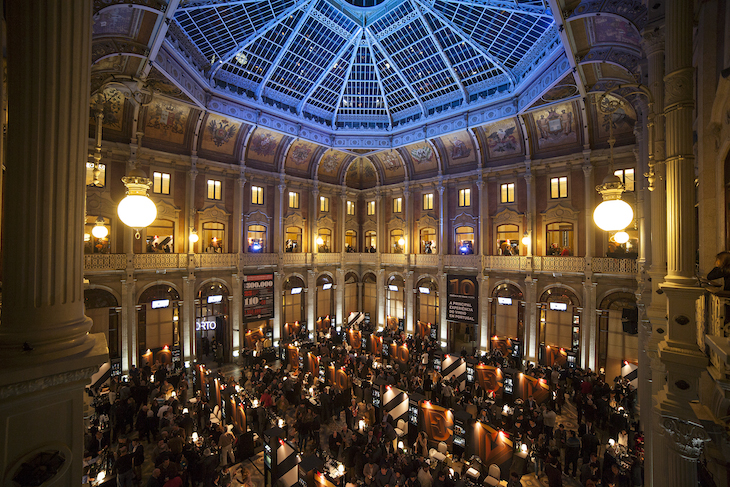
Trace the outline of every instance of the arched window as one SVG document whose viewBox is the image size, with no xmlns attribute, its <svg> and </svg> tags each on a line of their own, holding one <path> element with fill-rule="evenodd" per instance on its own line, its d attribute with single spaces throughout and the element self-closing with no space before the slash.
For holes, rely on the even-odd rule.
<svg viewBox="0 0 730 487">
<path fill-rule="evenodd" d="M 329 253 L 327 252 L 332 252 L 332 230 L 325 228 L 321 228 L 318 232 L 318 236 L 316 241 L 318 252 Z"/>
<path fill-rule="evenodd" d="M 461 226 L 456 228 L 455 233 L 456 253 L 464 255 L 474 253 L 474 232 L 472 227 L 465 226 Z"/>
<path fill-rule="evenodd" d="M 92 319 L 93 324 L 89 333 L 105 333 L 109 350 L 110 359 L 116 359 L 120 358 L 121 342 L 121 337 L 119 331 L 119 325 L 120 311 L 117 311 L 118 303 L 117 299 L 108 291 L 101 289 L 85 289 L 84 294 L 85 314 Z"/>
<path fill-rule="evenodd" d="M 576 295 L 568 289 L 563 287 L 554 287 L 545 291 L 540 298 L 540 322 L 538 336 L 539 340 L 541 361 L 545 364 L 550 355 L 548 347 L 553 348 L 551 353 L 555 353 L 556 348 L 572 352 L 573 360 L 577 361 L 580 354 L 580 313 L 579 309 L 580 303 Z M 568 360 L 572 359 L 568 355 Z M 570 365 L 579 365 L 575 363 Z"/>
<path fill-rule="evenodd" d="M 179 323 L 180 313 L 179 294 L 173 287 L 166 285 L 154 285 L 147 289 L 141 294 L 138 302 L 141 306 L 137 314 L 138 331 L 137 335 L 140 360 L 136 363 L 141 364 L 147 363 L 154 364 L 155 356 L 166 345 L 170 348 L 179 347 L 180 343 Z"/>
<path fill-rule="evenodd" d="M 498 255 L 519 255 L 519 229 L 518 225 L 510 224 L 505 224 L 497 227 L 496 251 Z"/>
<path fill-rule="evenodd" d="M 391 253 L 404 253 L 405 247 L 405 242 L 403 230 L 397 229 L 390 232 L 390 245 Z"/>
<path fill-rule="evenodd" d="M 377 240 L 375 231 L 367 231 L 365 234 L 365 242 L 364 240 L 365 249 L 364 247 L 365 252 L 375 252 L 377 248 Z"/>
<path fill-rule="evenodd" d="M 353 230 L 347 230 L 345 234 L 345 247 L 346 245 L 345 252 L 357 252 L 357 233 Z"/>
<path fill-rule="evenodd" d="M 398 319 L 404 319 L 404 305 L 405 283 L 402 277 L 398 276 L 393 276 L 388 282 L 386 294 L 387 294 L 387 311 L 388 316 Z"/>
<path fill-rule="evenodd" d="M 304 311 L 304 284 L 301 278 L 293 276 L 286 280 L 283 286 L 283 307 L 284 323 L 303 321 Z"/>
<path fill-rule="evenodd" d="M 638 314 L 635 294 L 628 292 L 614 292 L 605 297 L 599 305 L 600 313 L 598 320 L 599 331 L 598 336 L 598 367 L 604 369 L 607 378 L 620 375 L 623 359 L 633 362 L 639 359 L 639 348 L 638 335 L 631 329 L 636 326 L 634 330 L 638 331 Z"/>
<path fill-rule="evenodd" d="M 561 256 L 567 256 L 574 255 L 574 232 L 572 223 L 564 222 L 549 223 L 546 227 L 546 255 Z"/>
<path fill-rule="evenodd" d="M 161 220 L 157 219 L 145 229 L 146 237 L 146 252 L 153 253 L 174 253 L 174 222 L 167 220 Z"/>
<path fill-rule="evenodd" d="M 224 248 L 225 238 L 225 226 L 223 223 L 211 222 L 205 222 L 202 227 L 203 231 L 203 240 L 204 248 L 206 253 L 221 253 L 225 252 Z"/>
<path fill-rule="evenodd" d="M 109 235 L 111 228 L 111 219 L 97 216 L 87 215 L 85 222 L 84 245 L 84 254 L 101 253 L 110 253 L 110 242 Z M 96 237 L 93 232 L 95 227 L 97 227 L 97 221 L 103 222 L 107 232 L 107 235 L 101 238 Z"/>
<path fill-rule="evenodd" d="M 523 339 L 524 331 L 524 297 L 522 291 L 514 285 L 509 283 L 503 283 L 496 287 L 492 292 L 490 330 L 490 339 L 495 336 L 499 337 Z"/>
<path fill-rule="evenodd" d="M 266 227 L 262 225 L 253 224 L 248 226 L 248 233 L 247 237 L 248 245 L 248 252 L 257 253 L 263 252 L 266 247 Z"/>
<path fill-rule="evenodd" d="M 436 229 L 429 227 L 420 230 L 420 252 L 426 254 L 437 253 L 436 242 Z"/>
<path fill-rule="evenodd" d="M 295 253 L 302 252 L 302 228 L 294 226 L 291 226 L 286 228 L 286 235 L 285 252 L 293 252 Z"/>
<path fill-rule="evenodd" d="M 334 294 L 333 281 L 331 277 L 325 274 L 318 276 L 316 284 L 317 297 L 316 314 L 316 318 L 330 316 L 334 315 Z"/>
</svg>

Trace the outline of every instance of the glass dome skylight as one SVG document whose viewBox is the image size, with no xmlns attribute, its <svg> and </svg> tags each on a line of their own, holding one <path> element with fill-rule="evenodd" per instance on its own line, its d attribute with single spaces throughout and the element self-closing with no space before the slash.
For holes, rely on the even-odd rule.
<svg viewBox="0 0 730 487">
<path fill-rule="evenodd" d="M 388 130 L 414 120 L 427 121 L 430 116 L 445 109 L 482 104 L 484 99 L 513 92 L 536 59 L 544 56 L 544 51 L 557 34 L 551 13 L 540 1 L 442 0 L 304 0 L 274 0 L 204 1 L 183 1 L 173 19 L 199 52 L 194 54 L 207 60 L 206 74 L 212 87 L 234 93 L 249 103 L 275 105 L 295 116 L 324 123 L 333 128 L 367 128 Z"/>
</svg>

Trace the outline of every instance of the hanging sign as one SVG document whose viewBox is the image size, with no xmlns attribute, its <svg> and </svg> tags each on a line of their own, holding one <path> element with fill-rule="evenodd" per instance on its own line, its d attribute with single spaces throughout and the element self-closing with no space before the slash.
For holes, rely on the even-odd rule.
<svg viewBox="0 0 730 487">
<path fill-rule="evenodd" d="M 243 280 L 244 316 L 245 321 L 251 321 L 269 319 L 274 317 L 274 278 L 273 274 L 264 274 L 262 275 L 244 275 Z"/>
<path fill-rule="evenodd" d="M 468 276 L 448 275 L 447 312 L 447 319 L 452 321 L 468 323 L 477 323 L 478 306 L 477 295 L 477 281 L 476 276 Z"/>
</svg>

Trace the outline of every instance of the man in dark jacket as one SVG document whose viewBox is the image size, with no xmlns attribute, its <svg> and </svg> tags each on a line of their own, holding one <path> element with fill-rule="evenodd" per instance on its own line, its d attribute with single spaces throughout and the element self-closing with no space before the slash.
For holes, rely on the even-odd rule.
<svg viewBox="0 0 730 487">
<path fill-rule="evenodd" d="M 571 430 L 566 441 L 565 454 L 565 462 L 564 473 L 568 476 L 569 465 L 572 465 L 572 471 L 571 476 L 576 477 L 576 472 L 578 459 L 580 455 L 581 444 L 579 439 L 577 437 L 575 431 Z"/>
</svg>

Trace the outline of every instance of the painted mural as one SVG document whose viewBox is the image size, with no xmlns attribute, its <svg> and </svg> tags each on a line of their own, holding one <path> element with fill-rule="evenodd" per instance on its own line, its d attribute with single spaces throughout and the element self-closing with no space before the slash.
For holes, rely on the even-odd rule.
<svg viewBox="0 0 730 487">
<path fill-rule="evenodd" d="M 388 180 L 401 179 L 405 176 L 405 169 L 398 152 L 394 150 L 390 150 L 381 152 L 371 157 L 378 161 L 383 169 L 384 173 L 384 177 Z"/>
<path fill-rule="evenodd" d="M 626 20 L 613 17 L 599 16 L 586 19 L 586 27 L 590 44 L 592 45 L 604 43 L 613 44 L 622 44 L 636 47 L 640 46 L 641 41 L 641 37 L 635 28 Z"/>
<path fill-rule="evenodd" d="M 185 130 L 190 110 L 187 106 L 170 101 L 157 99 L 148 108 L 145 135 L 146 138 L 156 139 L 175 144 L 183 144 L 185 136 Z"/>
<path fill-rule="evenodd" d="M 288 152 L 285 166 L 298 171 L 307 171 L 311 162 L 312 157 L 318 146 L 308 142 L 299 140 L 293 143 Z"/>
<path fill-rule="evenodd" d="M 94 37 L 109 36 L 131 36 L 132 22 L 135 15 L 139 10 L 124 8 L 113 8 L 104 10 L 98 14 L 94 21 L 93 30 Z"/>
<path fill-rule="evenodd" d="M 600 139 L 609 139 L 611 124 L 615 136 L 623 134 L 633 134 L 634 126 L 636 122 L 637 116 L 631 104 L 621 98 L 609 94 L 606 98 L 610 99 L 610 105 L 616 108 L 612 114 L 602 113 L 596 105 L 599 99 L 598 95 L 591 95 L 592 99 L 592 106 L 596 111 L 599 123 L 595 124 L 597 128 L 597 137 Z"/>
<path fill-rule="evenodd" d="M 506 119 L 487 125 L 484 130 L 487 141 L 488 153 L 488 159 L 494 159 L 522 154 L 522 147 L 520 130 L 515 119 Z"/>
<path fill-rule="evenodd" d="M 203 133 L 201 139 L 201 149 L 213 152 L 222 153 L 229 155 L 233 155 L 235 150 L 237 134 L 240 128 L 240 124 L 229 119 L 211 113 L 207 118 Z"/>
<path fill-rule="evenodd" d="M 346 186 L 357 189 L 368 189 L 376 186 L 377 182 L 377 173 L 372 163 L 368 158 L 362 157 L 357 157 L 350 165 L 347 170 L 345 178 Z"/>
<path fill-rule="evenodd" d="M 336 176 L 340 166 L 345 157 L 344 153 L 331 149 L 322 156 L 319 162 L 319 166 L 318 175 L 331 176 Z"/>
<path fill-rule="evenodd" d="M 89 124 L 95 126 L 95 116 L 94 112 L 95 108 L 100 107 L 104 116 L 102 124 L 103 129 L 109 129 L 121 132 L 123 128 L 124 107 L 125 98 L 122 92 L 114 88 L 106 88 L 103 92 L 99 93 L 92 98 L 91 103 L 92 109 L 90 112 L 90 117 Z"/>
<path fill-rule="evenodd" d="M 532 113 L 537 135 L 537 145 L 539 149 L 557 148 L 577 143 L 578 141 L 576 112 L 573 103 L 561 103 L 563 104 L 553 105 L 536 111 Z"/>
<path fill-rule="evenodd" d="M 282 139 L 282 136 L 267 129 L 258 128 L 250 139 L 248 144 L 247 159 L 255 160 L 270 165 L 274 165 L 277 149 Z"/>
<path fill-rule="evenodd" d="M 468 132 L 464 131 L 439 138 L 447 155 L 449 166 L 472 164 L 476 162 L 476 152 L 471 135 Z"/>
<path fill-rule="evenodd" d="M 436 155 L 431 145 L 426 142 L 421 142 L 419 143 L 410 145 L 405 147 L 405 150 L 410 157 L 414 168 L 415 173 L 434 171 L 438 170 L 438 165 Z"/>
</svg>

